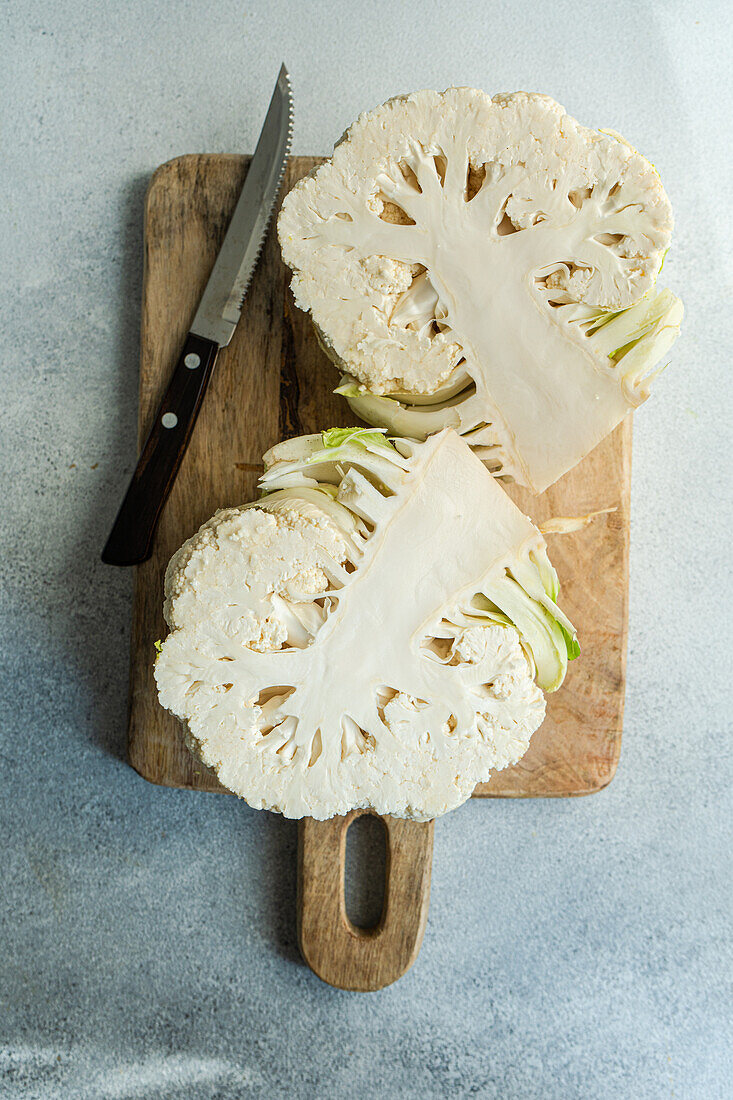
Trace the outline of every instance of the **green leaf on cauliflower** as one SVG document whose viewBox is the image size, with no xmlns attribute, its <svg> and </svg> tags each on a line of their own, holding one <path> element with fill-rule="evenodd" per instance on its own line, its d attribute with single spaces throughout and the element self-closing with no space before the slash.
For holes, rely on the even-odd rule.
<svg viewBox="0 0 733 1100">
<path fill-rule="evenodd" d="M 376 430 L 372 428 L 333 428 L 321 432 L 324 447 L 328 449 L 339 448 L 347 443 L 363 445 L 381 446 L 394 449 L 392 445 L 385 437 L 386 429 Z"/>
</svg>

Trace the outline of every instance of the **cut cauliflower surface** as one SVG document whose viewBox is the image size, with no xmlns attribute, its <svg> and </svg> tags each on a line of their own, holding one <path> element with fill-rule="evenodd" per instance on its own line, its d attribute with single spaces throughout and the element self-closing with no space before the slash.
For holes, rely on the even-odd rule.
<svg viewBox="0 0 733 1100">
<path fill-rule="evenodd" d="M 649 384 L 678 333 L 683 309 L 675 295 L 654 288 L 674 224 L 670 205 L 654 166 L 617 135 L 584 128 L 548 96 L 523 93 L 493 97 L 465 87 L 442 92 L 424 91 L 394 99 L 359 117 L 326 163 L 287 194 L 277 223 L 282 254 L 293 271 L 292 288 L 297 306 L 310 312 L 325 351 L 346 372 L 339 390 L 365 421 L 418 440 L 449 425 L 463 434 L 493 471 L 540 492 L 573 466 L 648 395 Z"/>
<path fill-rule="evenodd" d="M 266 495 L 252 504 L 220 511 L 172 557 L 165 580 L 165 616 L 171 630 L 155 663 L 160 702 L 182 720 L 190 749 L 232 790 L 254 807 L 322 819 L 358 808 L 423 820 L 445 813 L 469 797 L 477 783 L 520 759 L 545 715 L 544 690 L 557 688 L 574 653 L 574 630 L 556 604 L 557 582 L 541 535 L 511 501 L 456 433 L 446 430 L 422 444 L 400 439 L 393 444 L 375 431 L 338 429 L 289 441 L 267 453 L 261 486 Z"/>
</svg>

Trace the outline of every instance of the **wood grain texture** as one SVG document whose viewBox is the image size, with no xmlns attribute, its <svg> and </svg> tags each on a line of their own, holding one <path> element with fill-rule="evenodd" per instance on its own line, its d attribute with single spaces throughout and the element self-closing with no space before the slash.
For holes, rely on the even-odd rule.
<svg viewBox="0 0 733 1100">
<path fill-rule="evenodd" d="M 152 559 L 137 568 L 133 617 L 129 754 L 132 765 L 148 780 L 164 785 L 223 792 L 218 779 L 188 753 L 177 722 L 158 706 L 152 673 L 155 640 L 166 634 L 162 614 L 163 575 L 170 556 L 217 508 L 253 499 L 262 453 L 282 437 L 355 422 L 345 402 L 331 393 L 338 375 L 318 346 L 308 318 L 294 307 L 288 290 L 289 276 L 280 259 L 275 234 L 271 229 L 232 343 L 221 354 L 190 444 L 159 525 Z M 537 522 L 553 515 L 575 515 L 606 506 L 618 509 L 575 535 L 549 538 L 550 553 L 562 582 L 562 604 L 578 628 L 583 656 L 571 665 L 563 689 L 548 698 L 547 718 L 522 761 L 476 789 L 479 797 L 566 796 L 597 792 L 613 778 L 620 751 L 624 693 L 627 615 L 631 422 L 629 418 L 588 457 L 540 498 L 510 486 L 512 498 Z M 246 172 L 246 157 L 195 154 L 163 165 L 152 178 L 145 207 L 145 271 L 142 319 L 139 438 L 142 445 L 189 326 Z M 290 158 L 285 190 L 318 163 L 315 158 Z"/>
<path fill-rule="evenodd" d="M 387 848 L 385 896 L 381 918 L 373 929 L 361 929 L 352 924 L 346 913 L 344 894 L 344 868 L 347 831 L 352 821 L 365 811 L 353 811 L 348 815 L 323 822 L 306 819 L 299 823 L 298 868 L 298 935 L 301 953 L 312 970 L 327 983 L 342 989 L 354 991 L 375 991 L 395 981 L 405 973 L 418 957 L 428 916 L 434 823 L 418 823 L 384 816 Z"/>
<path fill-rule="evenodd" d="M 130 763 L 145 779 L 168 786 L 224 792 L 216 777 L 187 752 L 178 723 L 158 705 L 153 678 L 154 641 L 166 634 L 162 614 L 163 577 L 170 555 L 218 508 L 253 500 L 263 452 L 282 438 L 355 422 L 345 402 L 331 393 L 338 374 L 320 350 L 308 318 L 294 307 L 288 290 L 289 276 L 280 259 L 275 234 L 271 228 L 232 343 L 222 351 L 187 452 L 160 521 L 152 558 L 136 569 L 132 640 L 129 746 Z M 511 497 L 536 521 L 608 507 L 617 509 L 574 536 L 550 538 L 550 553 L 561 577 L 563 606 L 577 626 L 583 654 L 570 668 L 563 690 L 548 698 L 547 717 L 522 762 L 475 789 L 478 797 L 567 796 L 597 792 L 613 778 L 620 750 L 624 692 L 627 616 L 631 423 L 628 419 L 579 466 L 539 498 L 510 486 Z M 299 935 L 303 957 L 321 978 L 343 989 L 378 989 L 404 974 L 418 954 L 427 918 L 433 826 L 387 818 L 389 866 L 385 908 L 377 929 L 364 932 L 349 923 L 343 905 L 344 836 L 352 815 L 327 822 L 301 821 L 299 828 Z M 145 207 L 145 267 L 141 343 L 139 439 L 142 445 L 192 319 L 246 172 L 246 157 L 199 155 L 180 158 L 160 167 L 151 181 Z M 291 157 L 285 179 L 285 190 L 319 161 Z"/>
</svg>

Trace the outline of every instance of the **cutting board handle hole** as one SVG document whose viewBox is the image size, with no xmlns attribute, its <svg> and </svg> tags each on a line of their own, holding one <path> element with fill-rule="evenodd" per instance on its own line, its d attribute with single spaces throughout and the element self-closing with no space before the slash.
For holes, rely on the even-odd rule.
<svg viewBox="0 0 733 1100">
<path fill-rule="evenodd" d="M 387 850 L 387 833 L 385 825 L 381 818 L 370 812 L 357 815 L 348 826 L 345 839 L 344 904 L 347 917 L 356 928 L 366 930 L 375 928 L 379 923 L 383 912 L 386 888 Z"/>
</svg>

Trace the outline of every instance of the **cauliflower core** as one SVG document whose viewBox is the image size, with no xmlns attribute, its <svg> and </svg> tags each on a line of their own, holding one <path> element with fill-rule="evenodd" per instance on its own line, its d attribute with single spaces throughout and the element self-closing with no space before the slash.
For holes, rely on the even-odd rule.
<svg viewBox="0 0 733 1100">
<path fill-rule="evenodd" d="M 541 492 L 589 451 L 646 395 L 653 370 L 676 337 L 683 309 L 672 293 L 652 290 L 673 230 L 671 208 L 655 168 L 620 137 L 582 127 L 548 96 L 520 93 L 490 97 L 469 88 L 452 88 L 443 93 L 425 91 L 392 100 L 356 120 L 330 159 L 287 195 L 277 224 L 283 257 L 294 273 L 291 286 L 298 306 L 310 312 L 326 352 L 348 373 L 340 388 L 360 417 L 417 439 L 448 425 L 458 429 L 494 470 Z"/>
<path fill-rule="evenodd" d="M 328 448 L 315 436 L 282 444 L 267 455 L 262 486 L 268 494 L 258 503 L 220 511 L 172 558 L 165 580 L 165 617 L 171 629 L 155 665 L 160 702 L 183 721 L 189 746 L 228 787 L 255 807 L 322 819 L 360 807 L 423 820 L 439 815 L 468 799 L 477 783 L 522 757 L 544 715 L 544 697 L 533 676 L 552 686 L 537 622 L 557 641 L 556 577 L 546 558 L 543 539 L 454 432 L 444 432 L 421 444 L 400 441 L 394 447 L 377 433 L 327 433 L 353 437 Z M 523 628 L 519 594 L 531 612 L 532 626 Z"/>
</svg>

